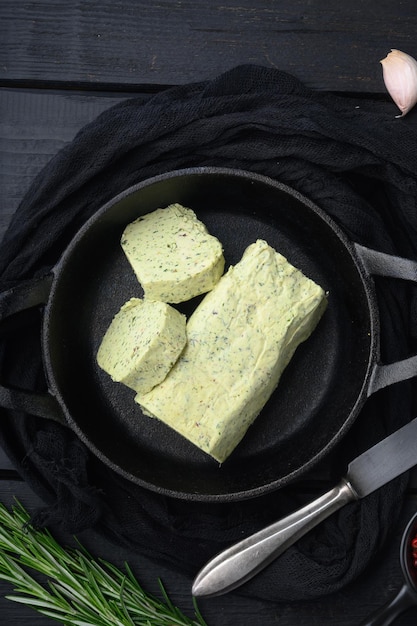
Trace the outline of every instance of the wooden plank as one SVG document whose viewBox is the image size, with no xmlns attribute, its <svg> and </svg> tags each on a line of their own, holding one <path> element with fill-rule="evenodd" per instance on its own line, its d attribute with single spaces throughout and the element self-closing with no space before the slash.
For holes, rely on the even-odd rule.
<svg viewBox="0 0 417 626">
<path fill-rule="evenodd" d="M 267 626 L 309 626 L 355 626 L 383 603 L 393 597 L 403 583 L 398 555 L 401 534 L 407 522 L 417 507 L 417 498 L 411 498 L 405 507 L 399 527 L 371 568 L 350 585 L 340 592 L 313 602 L 288 603 L 284 602 L 264 603 L 246 598 L 236 594 L 229 594 L 216 598 L 200 600 L 199 604 L 202 612 L 210 626 L 226 626 L 230 625 L 251 626 L 257 623 Z M 91 531 L 80 533 L 79 538 L 94 556 L 109 560 L 121 568 L 125 560 L 130 564 L 144 588 L 151 593 L 159 594 L 157 579 L 162 579 L 174 603 L 191 616 L 193 612 L 190 594 L 191 579 L 177 574 L 146 559 L 139 554 L 111 544 Z M 10 602 L 3 597 L 10 592 L 10 585 L 0 581 L 0 612 L 1 622 L 10 626 L 52 626 L 55 622 L 41 616 L 26 608 Z M 24 482 L 0 481 L 0 501 L 9 506 L 13 503 L 13 498 L 17 497 L 31 513 L 42 504 Z M 417 618 L 417 609 L 413 609 L 398 620 L 398 626 L 414 626 Z M 73 545 L 73 539 L 59 529 L 50 529 L 62 545 Z"/>
<path fill-rule="evenodd" d="M 10 460 L 0 445 L 0 480 L 6 475 L 9 477 L 7 473 L 16 471 Z"/>
<path fill-rule="evenodd" d="M 103 0 L 99 3 L 83 0 L 68 2 L 64 0 L 29 2 L 25 0 L 3 0 L 0 4 L 0 81 L 63 81 L 94 83 L 152 85 L 177 84 L 210 78 L 239 64 L 254 63 L 278 68 L 293 73 L 308 85 L 325 90 L 385 93 L 379 61 L 394 47 L 417 57 L 417 13 L 414 0 L 381 0 L 377 3 L 352 0 L 347 3 L 295 0 L 279 2 L 268 0 L 242 0 L 238 3 L 231 0 L 215 3 L 204 0 L 173 1 L 161 0 Z"/>
<path fill-rule="evenodd" d="M 0 187 L 2 191 L 0 195 L 0 240 L 19 203 L 37 174 L 57 152 L 70 142 L 79 130 L 103 111 L 127 96 L 104 93 L 93 94 L 65 91 L 55 92 L 47 90 L 29 91 L 22 89 L 0 89 Z"/>
</svg>

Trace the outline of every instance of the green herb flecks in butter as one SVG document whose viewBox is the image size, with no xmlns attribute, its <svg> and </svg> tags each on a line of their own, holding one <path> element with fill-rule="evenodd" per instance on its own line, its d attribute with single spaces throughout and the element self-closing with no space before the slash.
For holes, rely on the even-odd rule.
<svg viewBox="0 0 417 626">
<path fill-rule="evenodd" d="M 300 343 L 312 333 L 326 307 L 327 301 L 323 289 L 305 276 L 265 242 L 260 240 L 247 248 L 240 262 L 228 270 L 211 292 L 206 295 L 187 323 L 188 343 L 181 356 L 164 381 L 148 393 L 137 395 L 135 399 L 147 415 L 160 419 L 220 462 L 224 461 L 238 444 L 277 386 L 282 373 Z"/>
<path fill-rule="evenodd" d="M 186 343 L 186 317 L 166 303 L 149 301 L 136 298 L 132 298 L 124 304 L 115 316 L 105 334 L 97 353 L 97 361 L 100 367 L 109 374 L 114 381 L 123 383 L 139 393 L 145 393 L 150 390 L 156 385 L 162 382 L 180 355 Z"/>
<path fill-rule="evenodd" d="M 121 245 L 144 291 L 145 298 L 172 303 L 179 303 L 210 291 L 224 272 L 224 260 L 222 246 L 217 238 L 209 234 L 205 225 L 198 219 L 193 211 L 178 204 L 172 204 L 165 208 L 158 209 L 137 219 L 126 227 L 121 238 Z"/>
</svg>

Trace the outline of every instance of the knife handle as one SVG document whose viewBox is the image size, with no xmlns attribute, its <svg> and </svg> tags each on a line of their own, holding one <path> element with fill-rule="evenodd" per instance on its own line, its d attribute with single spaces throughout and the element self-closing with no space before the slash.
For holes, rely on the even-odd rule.
<svg viewBox="0 0 417 626">
<path fill-rule="evenodd" d="M 192 589 L 193 596 L 213 596 L 223 594 L 236 588 L 251 578 L 264 568 L 301 537 L 333 513 L 349 502 L 358 498 L 350 484 L 344 478 L 338 485 L 313 501 L 295 512 L 233 545 L 215 557 L 204 566 L 195 579 Z"/>
</svg>

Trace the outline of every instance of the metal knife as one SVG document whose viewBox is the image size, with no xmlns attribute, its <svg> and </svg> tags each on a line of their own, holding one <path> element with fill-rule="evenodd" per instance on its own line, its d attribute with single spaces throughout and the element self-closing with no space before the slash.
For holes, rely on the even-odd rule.
<svg viewBox="0 0 417 626">
<path fill-rule="evenodd" d="M 310 530 L 333 513 L 349 502 L 363 498 L 417 464 L 417 418 L 416 418 L 359 456 L 350 463 L 345 477 L 332 489 L 297 511 L 233 545 L 209 561 L 198 574 L 192 586 L 193 596 L 214 596 L 226 593 L 236 588 L 253 577 Z"/>
</svg>

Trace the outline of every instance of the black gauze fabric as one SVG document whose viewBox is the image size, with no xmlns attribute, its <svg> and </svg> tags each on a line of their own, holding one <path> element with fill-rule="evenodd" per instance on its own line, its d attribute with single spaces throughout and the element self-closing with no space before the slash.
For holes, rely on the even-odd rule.
<svg viewBox="0 0 417 626">
<path fill-rule="evenodd" d="M 238 168 L 264 174 L 291 186 L 314 201 L 338 223 L 351 240 L 390 254 L 417 259 L 417 132 L 407 119 L 396 119 L 393 103 L 315 93 L 286 73 L 258 66 L 239 66 L 211 81 L 171 88 L 152 97 L 129 99 L 109 109 L 84 128 L 42 171 L 28 191 L 13 218 L 0 251 L 1 289 L 44 274 L 54 265 L 78 228 L 108 200 L 137 182 L 161 173 L 190 166 L 216 166 Z M 20 412 L 3 409 L 0 424 L 1 442 L 20 474 L 45 501 L 45 507 L 33 517 L 39 526 L 60 524 L 73 534 L 90 527 L 114 541 L 192 577 L 206 561 L 225 547 L 311 500 L 318 492 L 309 488 L 320 473 L 314 470 L 302 481 L 273 494 L 242 502 L 209 504 L 172 499 L 135 486 L 98 461 L 67 427 Z M 361 501 L 345 506 L 285 552 L 278 560 L 236 592 L 259 598 L 285 600 L 316 598 L 340 589 L 364 571 L 397 524 L 407 484 L 406 474 Z M 352 429 L 325 463 L 325 477 L 319 488 L 332 488 L 352 458 L 412 418 L 417 407 L 415 378 L 384 389 L 370 397 Z M 416 286 L 412 282 L 384 279 L 377 286 L 381 323 L 381 355 L 385 362 L 407 357 L 416 351 L 417 323 Z M 44 389 L 39 336 L 40 312 L 21 316 L 3 338 L 1 357 L 2 380 L 19 388 Z"/>
</svg>

